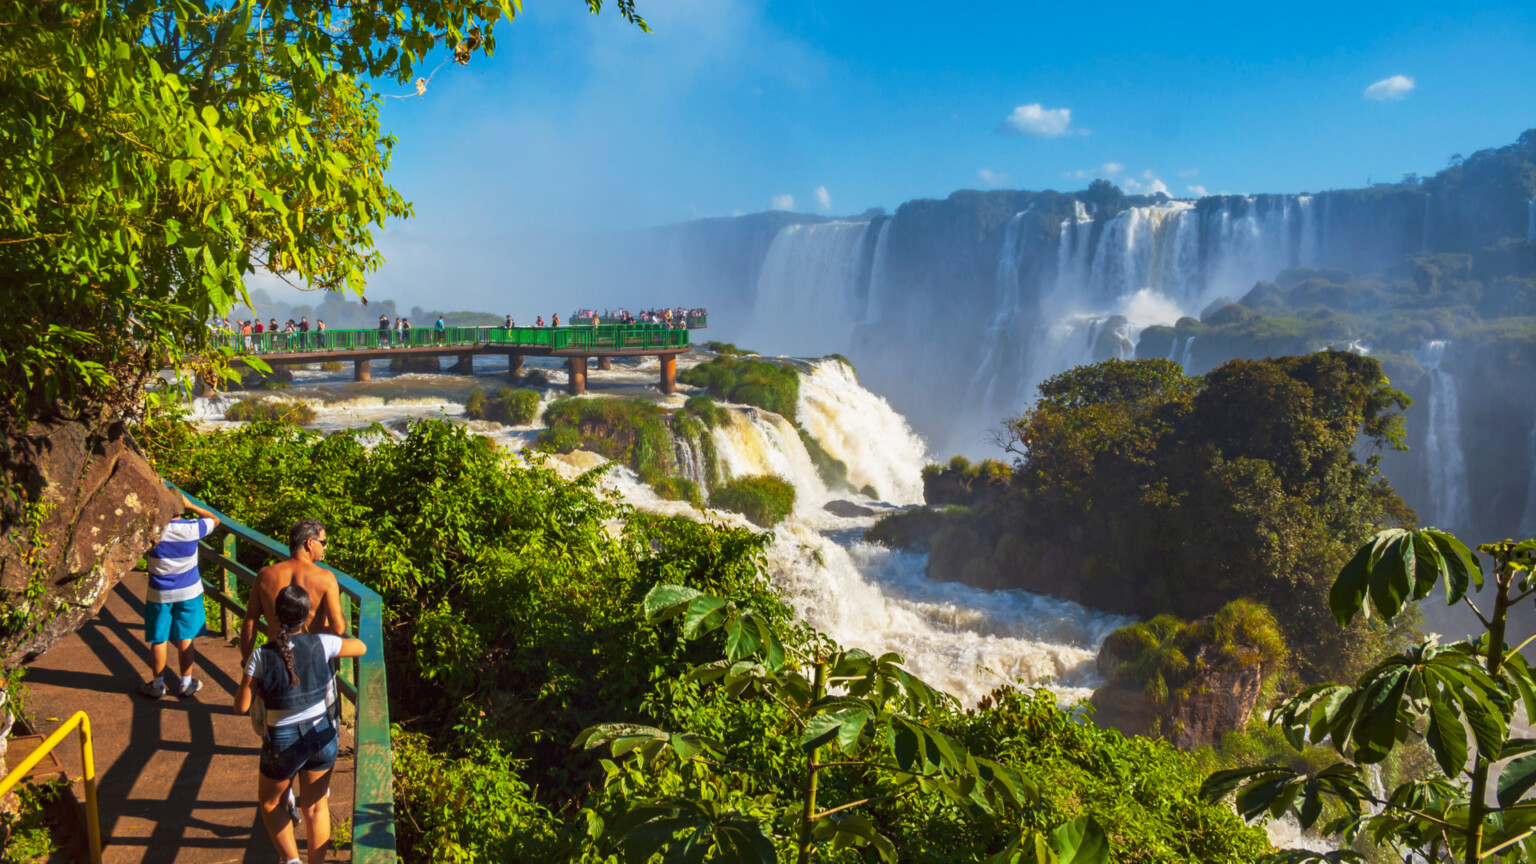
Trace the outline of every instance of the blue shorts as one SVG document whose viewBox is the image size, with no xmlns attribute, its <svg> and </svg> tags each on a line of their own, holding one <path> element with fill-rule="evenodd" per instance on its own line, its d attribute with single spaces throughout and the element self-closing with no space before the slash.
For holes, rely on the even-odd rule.
<svg viewBox="0 0 1536 864">
<path fill-rule="evenodd" d="M 269 727 L 263 744 L 259 770 L 263 776 L 276 780 L 290 780 L 300 771 L 324 771 L 333 768 L 339 753 L 339 735 L 333 722 L 327 715 L 315 720 L 291 725 Z"/>
<path fill-rule="evenodd" d="M 153 644 L 192 639 L 202 635 L 205 629 L 206 614 L 202 595 L 190 599 L 169 603 L 146 602 L 144 614 L 146 643 Z"/>
</svg>

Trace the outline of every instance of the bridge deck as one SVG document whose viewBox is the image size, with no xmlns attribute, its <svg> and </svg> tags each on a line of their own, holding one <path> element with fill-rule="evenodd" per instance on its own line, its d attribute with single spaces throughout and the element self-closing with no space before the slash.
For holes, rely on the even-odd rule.
<svg viewBox="0 0 1536 864">
<path fill-rule="evenodd" d="M 170 862 L 189 864 L 275 861 L 277 854 L 261 822 L 256 803 L 259 742 L 245 716 L 235 714 L 230 704 L 239 681 L 239 651 L 214 632 L 196 640 L 198 655 L 193 675 L 203 681 L 204 689 L 185 701 L 172 697 L 156 701 L 137 696 L 136 689 L 147 676 L 147 647 L 143 640 L 143 603 L 146 575 L 133 572 L 118 585 L 99 616 L 31 664 L 24 679 L 29 693 L 25 709 L 37 732 L 49 734 L 78 709 L 89 713 L 93 732 L 105 863 Z M 350 817 L 354 790 L 351 727 L 343 729 L 343 754 L 332 781 L 331 809 L 333 822 Z M 75 784 L 76 799 L 83 801 L 79 750 L 71 739 L 56 751 Z M 331 852 L 331 861 L 350 861 L 349 849 Z"/>
</svg>

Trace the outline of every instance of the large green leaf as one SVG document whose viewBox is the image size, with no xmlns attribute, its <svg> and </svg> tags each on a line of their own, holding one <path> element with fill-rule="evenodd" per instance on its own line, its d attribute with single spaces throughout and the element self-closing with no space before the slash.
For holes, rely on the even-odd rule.
<svg viewBox="0 0 1536 864">
<path fill-rule="evenodd" d="M 689 639 L 695 639 L 720 627 L 726 620 L 728 601 L 722 598 L 702 594 L 688 602 L 684 614 L 683 635 Z"/>
<path fill-rule="evenodd" d="M 689 602 L 702 595 L 698 590 L 683 586 L 664 584 L 653 587 L 647 594 L 641 603 L 646 618 L 651 621 L 659 621 L 681 614 Z"/>
<path fill-rule="evenodd" d="M 1499 776 L 1497 787 L 1497 797 L 1501 806 L 1509 807 L 1518 802 L 1536 783 L 1536 754 L 1530 754 L 1514 760 L 1503 766 Z"/>
<path fill-rule="evenodd" d="M 1341 570 L 1329 593 L 1330 609 L 1340 626 L 1347 626 L 1356 614 L 1374 612 L 1390 622 L 1412 601 L 1426 598 L 1438 581 L 1445 579 L 1448 604 L 1458 602 L 1467 591 L 1469 584 L 1481 588 L 1482 576 L 1478 558 L 1451 534 L 1434 529 L 1411 530 L 1387 529 L 1375 535 L 1362 546 Z"/>
<path fill-rule="evenodd" d="M 1458 777 L 1466 764 L 1468 751 L 1466 735 L 1459 713 L 1451 702 L 1450 694 L 1431 694 L 1429 719 L 1425 730 L 1425 743 L 1431 750 L 1442 770 L 1449 777 Z"/>
<path fill-rule="evenodd" d="M 1090 814 L 1064 823 L 1047 833 L 1047 841 L 1060 864 L 1107 864 L 1110 858 L 1110 845 L 1106 833 Z"/>
</svg>

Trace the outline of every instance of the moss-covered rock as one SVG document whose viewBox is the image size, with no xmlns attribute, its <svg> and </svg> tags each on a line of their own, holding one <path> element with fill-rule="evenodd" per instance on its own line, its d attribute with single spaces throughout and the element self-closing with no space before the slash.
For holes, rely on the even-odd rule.
<svg viewBox="0 0 1536 864">
<path fill-rule="evenodd" d="M 1189 623 L 1167 614 L 1117 630 L 1106 639 L 1097 658 L 1098 670 L 1110 680 L 1092 696 L 1100 723 L 1130 734 L 1153 734 L 1166 738 L 1185 750 L 1219 742 L 1223 734 L 1247 726 L 1266 681 L 1279 671 L 1288 653 L 1279 626 L 1268 609 L 1256 601 L 1241 599 L 1230 602 L 1214 614 Z"/>
<path fill-rule="evenodd" d="M 541 398 L 537 390 L 526 388 L 513 388 L 503 387 L 496 390 L 494 397 L 487 397 L 484 391 L 477 389 L 470 394 L 465 404 L 465 416 L 471 419 L 485 420 L 515 426 L 529 425 L 536 417 Z"/>
<path fill-rule="evenodd" d="M 545 411 L 544 419 L 548 427 L 537 435 L 535 446 L 544 452 L 567 453 L 578 449 L 591 451 L 628 466 L 646 483 L 653 484 L 675 473 L 671 439 L 665 409 L 646 399 L 582 398 L 565 398 L 554 401 Z"/>
</svg>

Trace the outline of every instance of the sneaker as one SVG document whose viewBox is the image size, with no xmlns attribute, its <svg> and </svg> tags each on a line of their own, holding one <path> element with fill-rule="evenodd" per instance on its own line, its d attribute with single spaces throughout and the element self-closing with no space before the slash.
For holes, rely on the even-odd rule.
<svg viewBox="0 0 1536 864">
<path fill-rule="evenodd" d="M 188 698 L 197 692 L 202 688 L 202 683 L 200 679 L 192 678 L 189 684 L 185 686 L 179 686 L 177 694 L 182 699 Z"/>
<path fill-rule="evenodd" d="M 291 786 L 286 793 L 284 801 L 289 817 L 295 826 L 301 824 L 302 818 L 298 806 L 296 796 Z"/>
<path fill-rule="evenodd" d="M 152 699 L 163 699 L 167 693 L 166 685 L 163 680 L 159 678 L 155 678 L 142 684 L 138 691 L 142 696 Z"/>
</svg>

